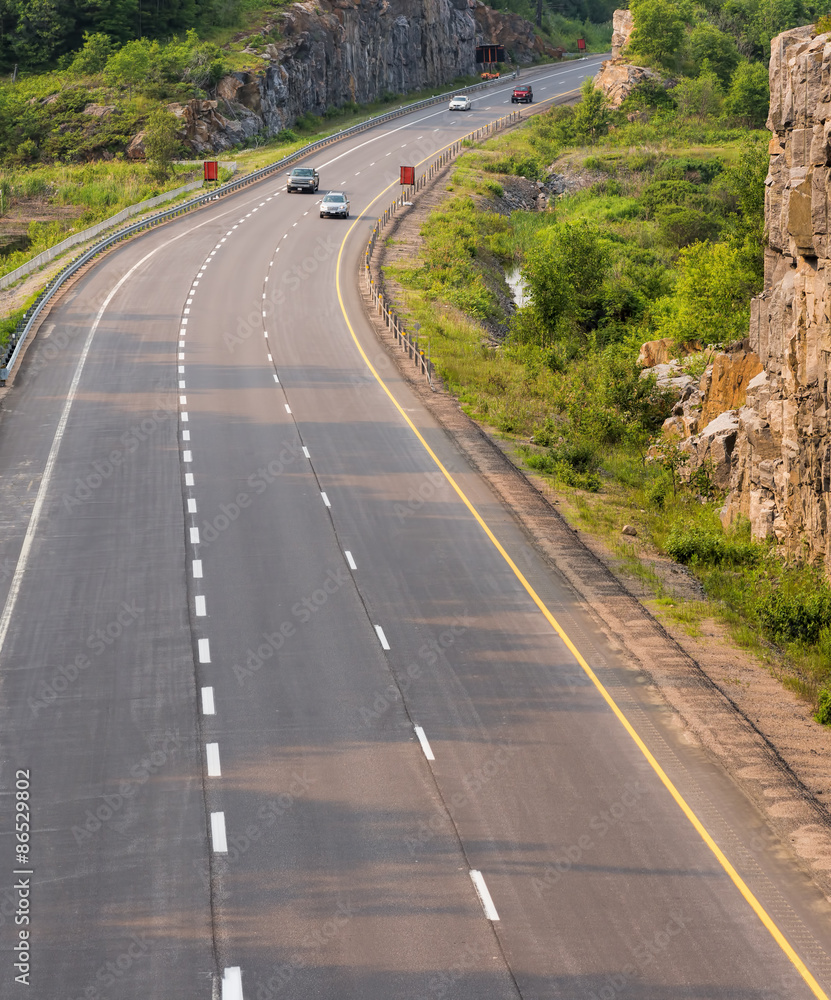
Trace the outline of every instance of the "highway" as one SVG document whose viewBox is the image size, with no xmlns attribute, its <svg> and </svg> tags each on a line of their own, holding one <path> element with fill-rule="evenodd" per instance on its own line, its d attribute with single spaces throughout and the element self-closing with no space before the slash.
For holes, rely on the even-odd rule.
<svg viewBox="0 0 831 1000">
<path fill-rule="evenodd" d="M 470 114 L 428 108 L 331 147 L 314 157 L 323 190 L 343 188 L 351 198 L 351 220 L 319 219 L 316 196 L 287 193 L 278 175 L 122 245 L 71 285 L 30 346 L 0 421 L 0 475 L 4 529 L 0 538 L 0 845 L 0 998 L 30 995 L 43 1000 L 208 1000 L 459 998 L 463 1000 L 805 1000 L 831 991 L 831 909 L 749 801 L 703 749 L 693 745 L 620 648 L 615 647 L 397 373 L 364 316 L 356 275 L 374 219 L 396 196 L 399 164 L 425 165 L 450 142 L 511 110 L 508 82 L 476 94 Z M 577 87 L 599 64 L 593 59 L 523 73 L 538 102 Z M 30 808 L 31 839 L 21 855 L 15 821 L 20 800 Z"/>
</svg>

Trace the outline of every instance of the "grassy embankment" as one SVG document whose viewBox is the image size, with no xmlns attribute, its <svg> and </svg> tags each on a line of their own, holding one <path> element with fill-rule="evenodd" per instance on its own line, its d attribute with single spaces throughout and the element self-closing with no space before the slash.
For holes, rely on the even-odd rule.
<svg viewBox="0 0 831 1000">
<path fill-rule="evenodd" d="M 710 617 L 727 623 L 736 642 L 759 655 L 787 686 L 814 701 L 820 721 L 831 722 L 831 590 L 816 570 L 783 558 L 774 545 L 751 542 L 746 522 L 724 532 L 717 513 L 725 500 L 707 468 L 685 478 L 683 456 L 673 442 L 662 442 L 658 432 L 675 398 L 641 377 L 636 361 L 640 343 L 668 335 L 679 342 L 730 343 L 746 333 L 750 295 L 761 289 L 762 214 L 767 134 L 734 127 L 730 122 L 653 109 L 649 123 L 601 113 L 596 143 L 584 147 L 588 112 L 559 109 L 461 156 L 452 173 L 449 198 L 424 226 L 421 257 L 386 271 L 400 286 L 401 312 L 419 325 L 443 379 L 468 413 L 510 444 L 517 461 L 553 483 L 564 501 L 561 508 L 580 528 L 600 536 L 629 572 L 642 578 L 654 593 L 653 607 L 696 636 Z M 583 179 L 584 189 L 551 200 L 546 212 L 516 211 L 506 215 L 500 197 L 512 177 L 543 178 L 552 161 L 556 172 Z M 703 599 L 682 601 L 654 568 L 668 557 L 684 563 L 701 584 Z M 511 315 L 503 274 L 519 265 L 533 303 Z M 697 379 L 713 350 L 688 354 L 683 365 Z M 637 539 L 620 535 L 623 524 L 636 526 Z"/>
</svg>

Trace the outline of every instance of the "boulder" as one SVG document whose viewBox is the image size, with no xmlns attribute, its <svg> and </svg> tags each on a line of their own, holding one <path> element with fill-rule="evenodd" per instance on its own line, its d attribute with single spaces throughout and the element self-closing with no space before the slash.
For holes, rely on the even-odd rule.
<svg viewBox="0 0 831 1000">
<path fill-rule="evenodd" d="M 660 74 L 650 69 L 631 65 L 622 59 L 613 58 L 602 63 L 599 71 L 594 78 L 594 85 L 604 93 L 609 104 L 612 108 L 617 108 L 639 84 L 647 80 L 653 80 L 659 84 L 666 85 Z"/>
<path fill-rule="evenodd" d="M 126 150 L 126 155 L 128 159 L 136 161 L 142 161 L 146 160 L 146 150 L 144 145 L 144 141 L 146 137 L 146 131 L 141 131 L 131 140 Z"/>
</svg>

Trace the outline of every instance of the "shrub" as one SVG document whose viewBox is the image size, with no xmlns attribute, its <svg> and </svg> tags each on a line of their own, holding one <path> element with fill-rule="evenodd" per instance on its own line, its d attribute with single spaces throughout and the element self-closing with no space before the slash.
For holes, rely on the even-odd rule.
<svg viewBox="0 0 831 1000">
<path fill-rule="evenodd" d="M 781 587 L 759 598 L 754 608 L 757 619 L 764 632 L 773 640 L 780 643 L 799 642 L 812 645 L 819 641 L 821 633 L 831 619 L 831 590 L 824 583 L 809 590 L 790 591 Z"/>
<path fill-rule="evenodd" d="M 740 533 L 726 534 L 718 526 L 699 523 L 690 524 L 676 523 L 671 530 L 666 543 L 666 551 L 676 561 L 693 566 L 753 566 L 759 561 L 762 551 L 760 546 L 741 537 Z"/>
</svg>

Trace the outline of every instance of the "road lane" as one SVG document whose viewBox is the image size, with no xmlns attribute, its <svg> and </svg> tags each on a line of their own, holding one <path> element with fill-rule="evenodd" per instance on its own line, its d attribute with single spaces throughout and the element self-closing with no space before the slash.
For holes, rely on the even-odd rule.
<svg viewBox="0 0 831 1000">
<path fill-rule="evenodd" d="M 36 759 L 55 810 L 36 833 L 51 867 L 38 890 L 46 912 L 36 950 L 46 985 L 82 992 L 135 926 L 152 927 L 149 944 L 118 981 L 119 997 L 206 995 L 209 972 L 239 967 L 245 996 L 516 996 L 588 996 L 808 996 L 803 985 L 675 808 L 506 568 L 366 370 L 332 292 L 341 223 L 317 218 L 314 198 L 287 195 L 274 180 L 120 249 L 75 288 L 79 315 L 93 315 L 103 293 L 150 247 L 178 235 L 113 305 L 67 429 L 42 531 L 20 591 L 25 620 L 49 623 L 36 632 L 16 622 L 2 657 L 10 758 Z M 640 698 L 631 672 L 606 644 L 443 433 L 390 372 L 388 378 L 430 441 L 552 606 L 569 610 L 614 679 L 660 734 L 672 728 L 663 709 Z M 461 120 L 439 110 L 437 132 L 423 119 L 332 151 L 321 187 L 348 185 L 355 212 L 397 176 L 398 156 L 426 156 L 459 132 Z M 102 660 L 106 674 L 81 670 L 54 728 L 23 717 L 26 694 L 52 675 L 32 666 L 106 628 L 122 629 Z M 118 474 L 102 475 L 75 521 L 56 504 L 124 440 L 131 419 L 154 413 L 149 387 L 160 390 L 179 418 L 148 427 Z M 65 831 L 78 803 L 97 802 L 154 751 L 159 768 L 145 778 L 140 765 L 127 798 L 82 851 L 79 871 Z M 729 826 L 760 822 L 706 759 L 675 740 L 671 748 L 707 785 Z M 822 905 L 786 863 L 768 872 L 796 908 L 795 924 L 827 945 Z M 41 420 L 27 422 L 35 483 L 61 388 L 71 370 L 71 347 L 49 372 Z M 0 467 L 19 486 L 27 472 L 21 456 L 3 434 Z M 488 921 L 469 870 L 480 870 L 500 920 Z M 102 918 L 57 929 L 55 915 L 87 910 L 93 900 Z M 140 594 L 148 624 L 133 631 L 122 602 Z M 367 221 L 349 246 L 356 272 Z M 220 813 L 228 851 L 208 835 Z M 374 359 L 384 357 L 367 330 L 360 331 Z M 53 779 L 49 766 L 57 746 L 64 755 Z"/>
</svg>

